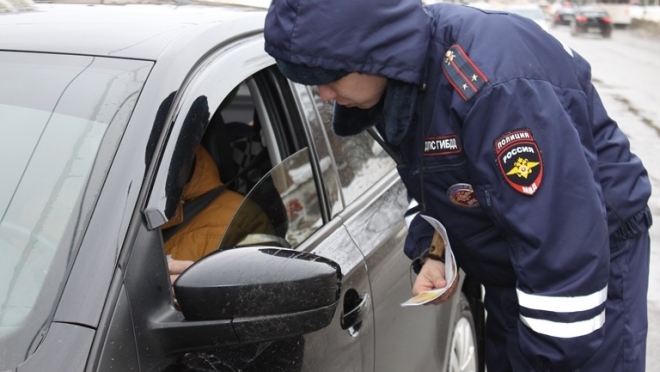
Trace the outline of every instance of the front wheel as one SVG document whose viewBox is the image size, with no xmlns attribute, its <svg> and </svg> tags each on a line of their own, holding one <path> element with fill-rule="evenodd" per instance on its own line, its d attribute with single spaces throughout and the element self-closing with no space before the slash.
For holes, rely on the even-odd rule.
<svg viewBox="0 0 660 372">
<path fill-rule="evenodd" d="M 470 308 L 470 304 L 465 294 L 461 293 L 460 298 L 457 304 L 458 307 L 457 316 L 453 326 L 448 372 L 477 372 L 479 363 L 478 358 L 478 353 L 477 334 L 474 320 L 472 312 Z"/>
</svg>

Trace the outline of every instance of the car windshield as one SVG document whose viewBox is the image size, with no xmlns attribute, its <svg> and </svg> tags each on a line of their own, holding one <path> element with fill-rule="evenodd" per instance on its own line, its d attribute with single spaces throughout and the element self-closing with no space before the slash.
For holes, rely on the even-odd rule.
<svg viewBox="0 0 660 372">
<path fill-rule="evenodd" d="M 600 11 L 584 11 L 579 14 L 586 16 L 587 17 L 593 18 L 604 17 L 608 15 L 604 12 Z"/>
<path fill-rule="evenodd" d="M 14 367 L 37 345 L 47 326 L 67 271 L 70 257 L 75 257 L 76 232 L 83 231 L 91 214 L 90 199 L 95 199 L 102 182 L 94 182 L 96 190 L 89 190 L 89 181 L 100 149 L 106 146 L 109 128 L 118 128 L 123 131 L 152 62 L 80 56 L 0 51 L 0 160 L 0 284 L 0 348 L 6 352 L 0 359 L 0 371 Z M 104 161 L 100 171 L 105 176 L 110 162 Z"/>
</svg>

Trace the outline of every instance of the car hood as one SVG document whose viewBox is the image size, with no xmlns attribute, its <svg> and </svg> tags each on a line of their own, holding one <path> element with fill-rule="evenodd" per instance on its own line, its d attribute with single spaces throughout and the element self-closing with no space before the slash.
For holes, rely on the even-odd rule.
<svg viewBox="0 0 660 372">
<path fill-rule="evenodd" d="M 31 10 L 0 14 L 0 50 L 28 51 L 77 54 L 156 60 L 163 50 L 183 34 L 194 32 L 202 32 L 220 24 L 257 15 L 262 19 L 264 10 L 252 7 L 223 5 L 217 6 L 158 4 L 132 4 L 118 5 L 96 4 L 56 4 L 34 3 Z"/>
</svg>

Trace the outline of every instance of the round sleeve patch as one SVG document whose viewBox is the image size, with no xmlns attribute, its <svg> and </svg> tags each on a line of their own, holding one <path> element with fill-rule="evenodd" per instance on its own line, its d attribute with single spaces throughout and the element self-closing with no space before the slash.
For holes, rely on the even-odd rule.
<svg viewBox="0 0 660 372">
<path fill-rule="evenodd" d="M 525 128 L 516 130 L 507 133 L 497 139 L 494 144 L 497 161 L 501 172 L 507 183 L 515 190 L 525 195 L 532 196 L 540 187 L 543 176 L 543 163 L 539 149 L 530 130 Z"/>
</svg>

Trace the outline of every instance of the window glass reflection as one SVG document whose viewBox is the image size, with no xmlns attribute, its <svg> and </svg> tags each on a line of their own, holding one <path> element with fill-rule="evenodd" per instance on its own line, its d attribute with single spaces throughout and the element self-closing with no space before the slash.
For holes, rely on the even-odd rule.
<svg viewBox="0 0 660 372">
<path fill-rule="evenodd" d="M 332 130 L 333 102 L 323 102 L 318 93 L 316 86 L 312 89 L 337 166 L 345 204 L 350 204 L 384 176 L 395 168 L 396 164 L 383 148 L 365 131 L 355 136 L 345 137 L 338 137 Z"/>
<path fill-rule="evenodd" d="M 323 223 L 317 191 L 309 156 L 308 149 L 304 148 L 273 168 L 248 194 L 235 214 L 220 245 L 220 250 L 237 246 L 258 245 L 271 245 L 289 248 L 295 248 L 317 230 Z M 259 219 L 264 215 L 269 223 L 255 224 L 255 220 Z"/>
<path fill-rule="evenodd" d="M 311 96 L 307 86 L 297 84 L 293 84 L 299 95 L 301 110 L 304 114 L 309 124 L 309 128 L 319 161 L 325 188 L 326 199 L 330 208 L 330 218 L 334 217 L 343 209 L 343 205 L 340 199 L 339 183 L 337 171 L 333 164 L 333 159 L 323 123 L 319 119 L 316 100 L 318 96 Z"/>
</svg>

